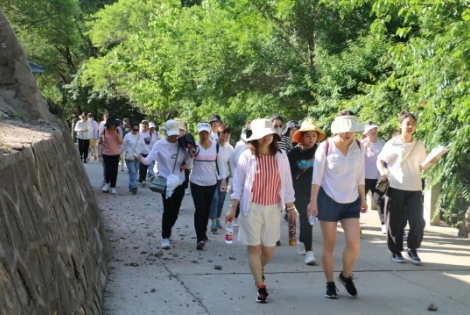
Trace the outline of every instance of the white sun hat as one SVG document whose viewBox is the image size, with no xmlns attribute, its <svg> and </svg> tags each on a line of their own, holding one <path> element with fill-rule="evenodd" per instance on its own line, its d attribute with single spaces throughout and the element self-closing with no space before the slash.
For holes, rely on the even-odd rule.
<svg viewBox="0 0 470 315">
<path fill-rule="evenodd" d="M 360 122 L 356 116 L 340 116 L 336 117 L 331 126 L 331 132 L 334 134 L 350 132 L 363 132 L 364 128 L 364 127 L 361 122 Z"/>
<path fill-rule="evenodd" d="M 377 128 L 378 130 L 379 126 L 375 123 L 373 122 L 369 122 L 364 125 L 364 129 L 363 134 L 366 134 L 371 130 L 375 128 Z"/>
<path fill-rule="evenodd" d="M 179 129 L 182 130 L 187 131 L 185 127 L 185 125 L 182 121 L 178 121 L 179 123 Z"/>
<path fill-rule="evenodd" d="M 247 142 L 249 142 L 260 139 L 266 136 L 271 134 L 275 135 L 276 138 L 279 142 L 280 138 L 280 137 L 274 129 L 272 121 L 268 119 L 256 119 L 251 122 L 250 128 L 251 126 L 251 134 L 250 136 L 247 132 Z"/>
<path fill-rule="evenodd" d="M 211 133 L 211 127 L 210 123 L 206 122 L 202 122 L 198 124 L 197 129 L 198 134 L 203 131 L 208 131 L 206 132 Z"/>
<path fill-rule="evenodd" d="M 164 130 L 167 136 L 172 136 L 181 134 L 180 133 L 179 122 L 175 120 L 171 119 L 172 120 L 169 120 L 165 123 Z"/>
</svg>

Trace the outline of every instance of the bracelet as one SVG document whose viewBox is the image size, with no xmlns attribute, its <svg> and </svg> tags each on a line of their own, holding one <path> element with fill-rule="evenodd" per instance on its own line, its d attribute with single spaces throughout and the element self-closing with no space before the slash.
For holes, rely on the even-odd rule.
<svg viewBox="0 0 470 315">
<path fill-rule="evenodd" d="M 291 207 L 285 209 L 288 211 L 295 210 L 295 206 Z"/>
</svg>

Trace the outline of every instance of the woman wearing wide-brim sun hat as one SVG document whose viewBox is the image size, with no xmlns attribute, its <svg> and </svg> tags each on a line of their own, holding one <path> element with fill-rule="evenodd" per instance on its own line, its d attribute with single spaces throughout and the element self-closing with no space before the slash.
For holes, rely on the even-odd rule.
<svg viewBox="0 0 470 315">
<path fill-rule="evenodd" d="M 299 255 L 306 255 L 305 264 L 310 265 L 316 264 L 315 256 L 312 251 L 312 227 L 309 222 L 307 214 L 307 207 L 310 202 L 311 192 L 311 182 L 313 174 L 315 153 L 318 147 L 317 143 L 322 141 L 326 136 L 325 132 L 319 127 L 313 119 L 307 118 L 301 125 L 299 130 L 293 135 L 293 141 L 299 144 L 299 145 L 290 150 L 287 155 L 290 163 L 293 185 L 296 197 L 295 206 L 299 213 L 300 225 L 300 230 L 299 241 L 297 244 L 297 250 Z"/>
<path fill-rule="evenodd" d="M 343 253 L 343 270 L 337 278 L 346 288 L 349 295 L 354 297 L 358 294 L 351 275 L 359 254 L 360 242 L 360 213 L 367 213 L 367 205 L 365 197 L 365 166 L 363 149 L 359 141 L 354 138 L 355 134 L 364 130 L 363 126 L 354 114 L 349 110 L 345 110 L 338 113 L 331 127 L 331 131 L 335 136 L 323 142 L 318 148 L 315 155 L 312 183 L 311 201 L 308 207 L 308 215 L 316 214 L 320 222 L 323 238 L 322 264 L 327 283 L 326 298 L 337 298 L 337 290 L 333 279 L 334 275 L 334 251 L 337 235 L 337 225 L 340 220 L 346 241 L 346 247 Z"/>
<path fill-rule="evenodd" d="M 273 123 L 267 119 L 256 119 L 251 122 L 251 129 L 247 133 L 247 141 L 250 147 L 242 153 L 238 161 L 233 180 L 232 188 L 233 192 L 231 196 L 232 202 L 231 210 L 227 215 L 227 221 L 231 221 L 235 216 L 238 204 L 240 204 L 241 213 L 238 220 L 239 228 L 238 239 L 248 247 L 248 262 L 257 287 L 257 295 L 256 302 L 266 303 L 268 294 L 263 279 L 263 269 L 272 258 L 276 244 L 280 237 L 281 208 L 286 204 L 290 218 L 296 215 L 294 204 L 295 199 L 289 162 L 286 154 L 280 150 L 278 144 L 279 136 L 273 128 Z"/>
</svg>

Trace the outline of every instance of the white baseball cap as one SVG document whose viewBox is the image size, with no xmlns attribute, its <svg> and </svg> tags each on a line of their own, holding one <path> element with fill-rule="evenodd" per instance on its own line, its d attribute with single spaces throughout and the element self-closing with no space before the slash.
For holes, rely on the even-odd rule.
<svg viewBox="0 0 470 315">
<path fill-rule="evenodd" d="M 179 135 L 180 133 L 180 126 L 178 121 L 172 119 L 170 120 L 169 120 L 165 123 L 164 130 L 167 136 Z"/>
<path fill-rule="evenodd" d="M 149 128 L 156 128 L 156 124 L 154 122 L 150 122 L 149 124 Z"/>
<path fill-rule="evenodd" d="M 211 127 L 210 123 L 206 122 L 202 122 L 198 124 L 197 128 L 197 132 L 199 133 L 203 131 L 207 131 L 207 132 L 211 133 Z"/>
</svg>

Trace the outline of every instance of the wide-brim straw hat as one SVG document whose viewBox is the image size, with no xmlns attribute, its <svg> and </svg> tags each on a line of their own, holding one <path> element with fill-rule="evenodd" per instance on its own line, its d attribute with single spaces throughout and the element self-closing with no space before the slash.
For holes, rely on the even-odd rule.
<svg viewBox="0 0 470 315">
<path fill-rule="evenodd" d="M 326 135 L 324 131 L 319 127 L 317 126 L 316 122 L 312 119 L 309 118 L 302 122 L 300 129 L 294 134 L 293 138 L 293 142 L 300 143 L 301 143 L 302 133 L 308 131 L 316 131 L 318 135 L 317 138 L 317 142 L 319 142 L 325 139 Z"/>
<path fill-rule="evenodd" d="M 273 134 L 277 140 L 278 141 L 282 140 L 281 139 L 280 137 L 274 129 L 273 124 L 269 119 L 256 119 L 252 121 L 250 126 L 251 130 L 251 136 L 250 134 L 247 138 L 247 142 L 251 142 L 255 140 L 258 140 L 268 135 Z M 248 136 L 248 132 L 247 135 Z"/>
<path fill-rule="evenodd" d="M 334 134 L 350 132 L 363 132 L 364 128 L 364 127 L 361 122 L 360 122 L 356 116 L 340 116 L 336 117 L 331 126 L 331 132 Z"/>
</svg>

